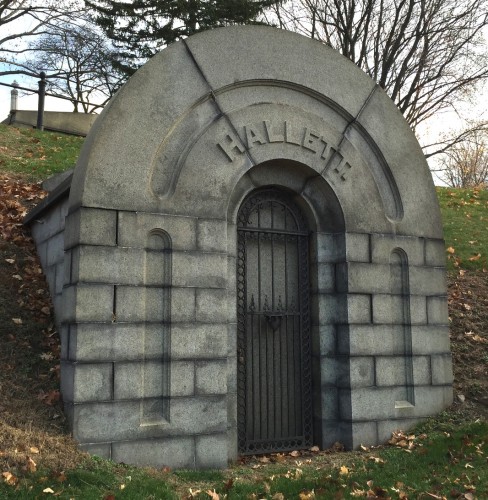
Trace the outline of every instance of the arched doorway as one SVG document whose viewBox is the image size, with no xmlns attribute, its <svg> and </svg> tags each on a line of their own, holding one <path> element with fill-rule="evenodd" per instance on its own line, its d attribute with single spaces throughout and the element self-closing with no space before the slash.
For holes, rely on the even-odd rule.
<svg viewBox="0 0 488 500">
<path fill-rule="evenodd" d="M 254 192 L 243 201 L 238 214 L 237 237 L 237 302 L 238 328 L 237 351 L 238 381 L 238 447 L 241 454 L 257 453 L 305 448 L 312 445 L 312 385 L 308 255 L 309 229 L 300 209 L 287 192 L 276 188 L 266 188 Z"/>
</svg>

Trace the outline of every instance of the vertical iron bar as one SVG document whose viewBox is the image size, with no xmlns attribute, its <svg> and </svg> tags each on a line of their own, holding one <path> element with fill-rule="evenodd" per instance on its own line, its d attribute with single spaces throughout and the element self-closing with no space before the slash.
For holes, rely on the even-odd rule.
<svg viewBox="0 0 488 500">
<path fill-rule="evenodd" d="M 40 72 L 40 79 L 38 83 L 39 88 L 38 93 L 38 104 L 37 125 L 37 129 L 42 131 L 44 128 L 43 122 L 44 114 L 45 92 L 46 86 L 46 76 L 45 72 Z"/>
</svg>

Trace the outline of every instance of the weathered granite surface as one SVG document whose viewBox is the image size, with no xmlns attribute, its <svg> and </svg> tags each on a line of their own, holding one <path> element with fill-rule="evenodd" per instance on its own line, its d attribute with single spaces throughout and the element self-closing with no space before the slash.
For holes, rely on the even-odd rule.
<svg viewBox="0 0 488 500">
<path fill-rule="evenodd" d="M 41 254 L 54 238 L 64 238 L 63 302 L 55 301 L 63 338 L 62 393 L 75 437 L 86 451 L 122 462 L 180 467 L 222 467 L 238 456 L 238 385 L 236 269 L 239 257 L 236 244 L 237 215 L 248 194 L 267 186 L 278 187 L 299 205 L 310 229 L 309 244 L 311 361 L 312 365 L 313 443 L 325 448 L 338 440 L 350 447 L 383 442 L 392 430 L 409 426 L 451 404 L 452 367 L 450 361 L 442 227 L 432 179 L 418 143 L 401 114 L 384 92 L 352 63 L 321 43 L 281 30 L 255 26 L 211 30 L 172 45 L 142 67 L 117 94 L 90 130 L 74 173 L 64 234 L 36 229 Z M 47 252 L 43 265 L 60 268 L 61 256 Z M 60 284 L 51 287 L 59 295 Z"/>
</svg>

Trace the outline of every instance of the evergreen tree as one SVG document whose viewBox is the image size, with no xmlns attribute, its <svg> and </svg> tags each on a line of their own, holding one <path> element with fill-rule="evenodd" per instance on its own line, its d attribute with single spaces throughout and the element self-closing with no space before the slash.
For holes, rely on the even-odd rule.
<svg viewBox="0 0 488 500">
<path fill-rule="evenodd" d="M 126 1 L 108 0 L 85 0 L 87 7 L 91 9 L 94 21 L 105 33 L 119 51 L 119 67 L 129 75 L 150 57 L 170 43 L 207 29 L 235 24 L 246 24 L 255 23 L 260 13 L 271 4 L 276 4 L 276 0 L 130 0 Z"/>
</svg>

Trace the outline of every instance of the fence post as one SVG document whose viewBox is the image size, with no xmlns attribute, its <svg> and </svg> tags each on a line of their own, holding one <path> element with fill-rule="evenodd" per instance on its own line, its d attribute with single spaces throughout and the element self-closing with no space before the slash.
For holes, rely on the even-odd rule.
<svg viewBox="0 0 488 500">
<path fill-rule="evenodd" d="M 17 89 L 19 85 L 15 79 L 12 85 L 13 89 L 11 91 L 11 101 L 10 110 L 11 114 L 17 111 L 18 105 L 18 95 L 19 93 Z"/>
<path fill-rule="evenodd" d="M 39 87 L 38 94 L 38 104 L 37 127 L 38 130 L 43 130 L 44 128 L 43 124 L 44 110 L 45 93 L 46 85 L 46 76 L 45 72 L 40 72 L 40 79 L 38 83 Z"/>
</svg>

